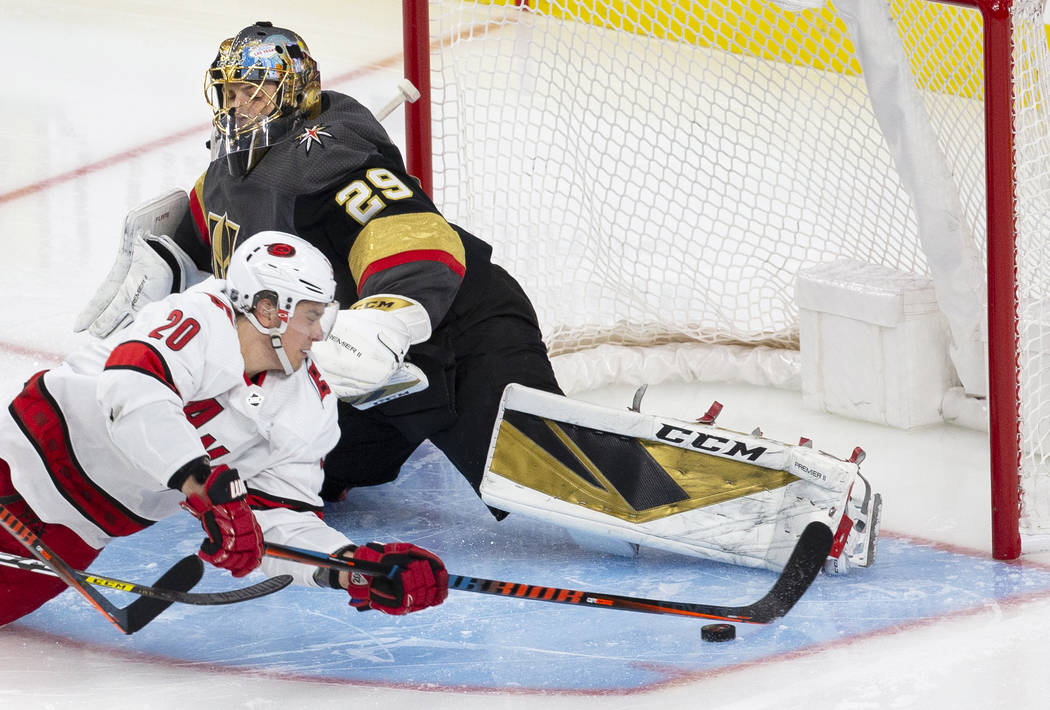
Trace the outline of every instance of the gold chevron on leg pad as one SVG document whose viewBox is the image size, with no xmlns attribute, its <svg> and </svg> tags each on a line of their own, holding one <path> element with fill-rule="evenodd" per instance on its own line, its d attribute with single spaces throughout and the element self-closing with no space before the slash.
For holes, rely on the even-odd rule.
<svg viewBox="0 0 1050 710">
<path fill-rule="evenodd" d="M 641 523 L 783 487 L 800 479 L 786 472 L 679 447 L 555 420 L 507 408 L 499 425 L 490 465 L 492 473 L 555 498 L 634 523 Z"/>
</svg>

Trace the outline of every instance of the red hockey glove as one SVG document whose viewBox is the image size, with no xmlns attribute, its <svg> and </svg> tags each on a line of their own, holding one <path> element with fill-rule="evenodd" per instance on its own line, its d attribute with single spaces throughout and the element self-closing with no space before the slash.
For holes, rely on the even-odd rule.
<svg viewBox="0 0 1050 710">
<path fill-rule="evenodd" d="M 236 577 L 245 576 L 260 564 L 263 553 L 263 534 L 246 500 L 247 489 L 235 470 L 221 465 L 214 468 L 204 484 L 206 496 L 195 494 L 188 496 L 182 506 L 200 521 L 208 537 L 202 544 L 198 554 L 200 558 L 214 565 L 228 570 Z"/>
<path fill-rule="evenodd" d="M 344 554 L 346 558 L 394 565 L 394 569 L 389 577 L 378 576 L 368 577 L 352 571 L 347 590 L 351 598 L 350 605 L 361 611 L 376 609 L 388 614 L 401 615 L 437 605 L 444 601 L 448 593 L 448 574 L 441 560 L 431 552 L 408 543 L 398 543 L 382 544 L 373 542 L 368 545 L 346 550 Z"/>
</svg>

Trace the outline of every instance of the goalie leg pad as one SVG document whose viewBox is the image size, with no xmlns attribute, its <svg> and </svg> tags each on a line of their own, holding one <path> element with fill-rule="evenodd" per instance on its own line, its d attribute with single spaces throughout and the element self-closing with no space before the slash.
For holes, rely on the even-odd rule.
<svg viewBox="0 0 1050 710">
<path fill-rule="evenodd" d="M 492 506 L 598 536 L 736 564 L 781 570 L 808 522 L 818 520 L 831 527 L 841 517 L 858 465 L 820 452 L 698 423 L 601 407 L 512 384 L 505 391 L 490 446 L 481 492 L 483 500 Z"/>
</svg>

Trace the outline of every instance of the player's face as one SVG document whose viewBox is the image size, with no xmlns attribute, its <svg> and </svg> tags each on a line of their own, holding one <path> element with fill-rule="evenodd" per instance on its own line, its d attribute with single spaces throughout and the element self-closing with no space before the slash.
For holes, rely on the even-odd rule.
<svg viewBox="0 0 1050 710">
<path fill-rule="evenodd" d="M 223 106 L 233 109 L 239 124 L 246 124 L 257 117 L 269 115 L 275 108 L 273 98 L 277 89 L 277 82 L 264 82 L 260 85 L 250 83 L 228 82 L 223 87 Z"/>
<path fill-rule="evenodd" d="M 326 306 L 322 303 L 310 301 L 300 301 L 296 306 L 295 310 L 282 337 L 283 345 L 293 370 L 298 370 L 313 344 L 324 339 L 325 335 L 325 320 Z"/>
</svg>

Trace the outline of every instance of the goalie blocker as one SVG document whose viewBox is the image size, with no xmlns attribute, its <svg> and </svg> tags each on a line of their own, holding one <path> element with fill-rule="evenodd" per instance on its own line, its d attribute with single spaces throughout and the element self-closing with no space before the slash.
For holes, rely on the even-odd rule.
<svg viewBox="0 0 1050 710">
<path fill-rule="evenodd" d="M 744 566 L 782 570 L 807 524 L 818 520 L 836 533 L 825 571 L 835 574 L 874 562 L 881 498 L 858 472 L 864 453 L 858 447 L 847 461 L 810 448 L 807 441 L 792 445 L 716 427 L 713 414 L 692 422 L 628 411 L 615 410 L 512 384 L 505 389 L 480 490 L 484 501 L 495 508 L 551 522 L 583 538 L 606 538 Z"/>
</svg>

